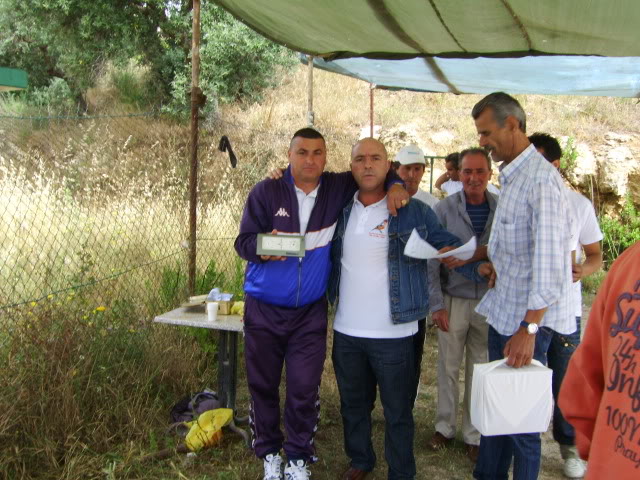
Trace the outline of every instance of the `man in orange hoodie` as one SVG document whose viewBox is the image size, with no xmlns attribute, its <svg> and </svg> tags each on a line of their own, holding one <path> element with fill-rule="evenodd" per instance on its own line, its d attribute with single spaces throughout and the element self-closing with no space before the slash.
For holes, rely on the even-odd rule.
<svg viewBox="0 0 640 480">
<path fill-rule="evenodd" d="M 640 478 L 640 365 L 640 269 L 640 241 L 623 253 L 614 263 L 599 291 L 591 311 L 584 338 L 572 357 L 560 391 L 559 405 L 566 419 L 574 426 L 576 433 L 576 444 L 581 457 L 589 462 L 585 479 L 606 479 L 627 480 Z"/>
</svg>

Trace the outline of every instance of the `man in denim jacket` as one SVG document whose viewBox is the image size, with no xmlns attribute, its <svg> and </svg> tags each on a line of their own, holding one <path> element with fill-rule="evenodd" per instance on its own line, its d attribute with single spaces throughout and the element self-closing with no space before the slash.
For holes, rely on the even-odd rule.
<svg viewBox="0 0 640 480">
<path fill-rule="evenodd" d="M 385 417 L 385 451 L 389 479 L 414 479 L 416 474 L 413 446 L 414 427 L 412 413 L 413 380 L 414 374 L 413 336 L 417 330 L 417 321 L 425 317 L 428 311 L 427 261 L 408 257 L 402 253 L 413 230 L 437 248 L 460 245 L 460 240 L 442 228 L 431 208 L 421 202 L 411 202 L 394 217 L 390 216 L 386 206 L 384 180 L 390 166 L 384 145 L 371 138 L 359 141 L 352 150 L 351 170 L 359 188 L 352 201 L 344 209 L 338 220 L 331 251 L 332 267 L 328 290 L 329 300 L 334 303 L 339 296 L 334 328 L 333 361 L 340 392 L 346 454 L 350 459 L 350 466 L 342 478 L 354 480 L 364 479 L 374 467 L 376 459 L 371 442 L 371 414 L 378 384 Z M 457 270 L 479 282 L 484 281 L 478 270 L 483 274 L 489 274 L 487 265 L 467 264 Z"/>
</svg>

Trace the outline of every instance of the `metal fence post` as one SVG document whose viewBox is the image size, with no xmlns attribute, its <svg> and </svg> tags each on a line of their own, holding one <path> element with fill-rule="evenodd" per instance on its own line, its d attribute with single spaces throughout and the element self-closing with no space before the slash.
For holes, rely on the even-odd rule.
<svg viewBox="0 0 640 480">
<path fill-rule="evenodd" d="M 193 0 L 192 63 L 191 113 L 191 141 L 190 164 L 189 191 L 189 251 L 188 274 L 188 290 L 190 295 L 194 295 L 195 289 L 196 266 L 197 204 L 198 168 L 198 125 L 199 109 L 203 102 L 203 96 L 199 86 L 199 81 L 200 59 L 199 53 L 200 39 L 200 0 Z"/>
</svg>

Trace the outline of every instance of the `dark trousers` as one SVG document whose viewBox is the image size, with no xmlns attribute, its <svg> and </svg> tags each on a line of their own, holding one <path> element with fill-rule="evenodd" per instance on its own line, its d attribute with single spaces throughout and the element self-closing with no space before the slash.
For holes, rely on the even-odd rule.
<svg viewBox="0 0 640 480">
<path fill-rule="evenodd" d="M 413 391 L 412 401 L 411 404 L 414 405 L 417 397 L 421 373 L 421 364 L 423 355 L 426 332 L 426 318 L 418 321 L 418 332 L 413 336 L 414 350 L 414 363 L 415 371 Z"/>
<path fill-rule="evenodd" d="M 244 326 L 245 356 L 248 386 L 251 397 L 250 424 L 253 436 L 253 448 L 256 455 L 261 458 L 283 448 L 289 460 L 302 459 L 309 462 L 315 461 L 314 434 L 317 428 L 319 416 L 319 390 L 326 352 L 327 304 L 324 298 L 304 307 L 292 309 L 278 307 L 261 302 L 247 295 L 245 306 Z M 284 410 L 284 424 L 286 432 L 286 442 L 280 428 L 280 416 L 279 393 L 283 364 L 286 365 L 286 396 Z"/>
<path fill-rule="evenodd" d="M 351 466 L 366 471 L 372 471 L 376 462 L 376 458 L 371 439 L 371 415 L 376 397 L 376 385 L 378 385 L 385 418 L 385 456 L 388 466 L 388 480 L 411 480 L 415 478 L 416 470 L 413 448 L 414 428 L 412 411 L 415 379 L 414 368 L 415 353 L 413 336 L 395 339 L 374 339 L 354 337 L 334 332 L 334 337 L 332 357 L 341 400 L 341 410 L 344 432 L 345 452 L 351 460 Z"/>
<path fill-rule="evenodd" d="M 473 474 L 474 478 L 478 480 L 508 480 L 508 472 L 513 457 L 514 462 L 513 475 L 513 480 L 537 480 L 540 467 L 541 443 L 540 433 L 529 433 L 527 434 L 488 436 L 481 436 L 479 455 Z M 504 358 L 503 350 L 507 342 L 511 337 L 499 334 L 493 327 L 489 326 L 488 341 L 489 362 Z M 544 364 L 547 364 L 547 354 L 553 331 L 543 327 L 536 333 L 534 358 Z"/>
<path fill-rule="evenodd" d="M 577 331 L 571 334 L 566 335 L 553 332 L 551 341 L 548 352 L 548 367 L 553 370 L 553 377 L 552 386 L 554 401 L 555 402 L 553 416 L 553 438 L 561 445 L 571 446 L 575 445 L 575 430 L 564 418 L 558 406 L 558 397 L 561 385 L 567 369 L 569 361 L 580 342 L 581 324 L 581 317 L 576 317 Z"/>
</svg>

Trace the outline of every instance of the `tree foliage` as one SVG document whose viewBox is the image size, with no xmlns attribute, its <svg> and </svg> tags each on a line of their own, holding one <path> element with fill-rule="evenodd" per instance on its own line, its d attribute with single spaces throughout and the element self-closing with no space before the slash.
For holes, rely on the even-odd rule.
<svg viewBox="0 0 640 480">
<path fill-rule="evenodd" d="M 190 79 L 191 19 L 192 3 L 188 0 L 25 0 L 0 0 L 0 64 L 27 70 L 32 91 L 49 87 L 54 79 L 63 79 L 77 98 L 81 100 L 84 92 L 94 83 L 98 71 L 108 62 L 117 65 L 124 65 L 133 60 L 149 70 L 148 80 L 157 100 L 170 104 L 175 108 L 186 105 L 186 97 Z M 225 101 L 243 98 L 256 99 L 264 88 L 270 85 L 277 66 L 293 63 L 291 53 L 257 34 L 236 20 L 224 10 L 205 0 L 201 12 L 201 87 L 209 97 Z"/>
<path fill-rule="evenodd" d="M 618 256 L 625 250 L 640 240 L 640 212 L 635 206 L 630 196 L 626 196 L 624 207 L 619 213 L 621 218 L 617 219 L 606 216 L 601 216 L 599 220 L 600 226 L 603 233 L 603 257 L 606 269 L 608 269 Z"/>
</svg>

